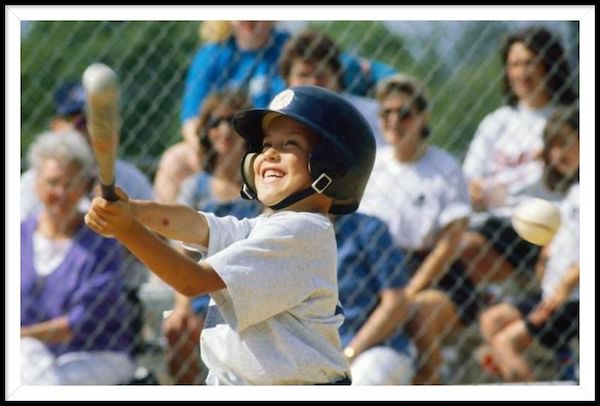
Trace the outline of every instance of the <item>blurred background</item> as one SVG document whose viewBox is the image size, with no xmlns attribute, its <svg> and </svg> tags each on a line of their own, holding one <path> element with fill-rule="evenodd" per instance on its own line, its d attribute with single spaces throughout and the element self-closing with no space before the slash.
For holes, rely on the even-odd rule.
<svg viewBox="0 0 600 406">
<path fill-rule="evenodd" d="M 121 82 L 121 108 L 123 121 L 119 151 L 119 157 L 133 164 L 153 181 L 161 154 L 169 147 L 181 140 L 181 123 L 179 117 L 186 73 L 195 53 L 202 44 L 199 34 L 202 21 L 21 21 L 21 169 L 26 169 L 25 155 L 36 134 L 46 131 L 55 112 L 53 94 L 64 82 L 79 80 L 86 67 L 93 62 L 103 62 L 115 70 Z M 579 21 L 279 21 L 277 25 L 293 34 L 309 28 L 327 33 L 344 52 L 385 63 L 400 72 L 416 76 L 428 87 L 432 105 L 432 144 L 440 146 L 462 162 L 478 125 L 486 115 L 503 104 L 501 87 L 503 68 L 499 50 L 502 40 L 517 29 L 530 25 L 542 25 L 559 35 L 568 55 L 574 76 L 568 80 L 577 85 L 579 72 Z M 141 367 L 154 376 L 154 383 L 171 384 L 171 378 L 165 371 L 165 340 L 160 331 L 162 320 L 173 304 L 172 291 L 152 276 L 142 289 L 141 296 L 145 306 L 144 338 L 147 345 L 138 360 Z M 472 352 L 479 342 L 477 330 L 472 328 L 463 333 L 457 341 L 444 352 L 444 381 L 448 384 L 478 384 L 496 382 L 493 378 L 481 373 Z M 564 375 L 553 354 L 540 347 L 529 352 L 540 380 L 561 381 Z M 578 342 L 573 345 L 578 360 Z"/>
</svg>

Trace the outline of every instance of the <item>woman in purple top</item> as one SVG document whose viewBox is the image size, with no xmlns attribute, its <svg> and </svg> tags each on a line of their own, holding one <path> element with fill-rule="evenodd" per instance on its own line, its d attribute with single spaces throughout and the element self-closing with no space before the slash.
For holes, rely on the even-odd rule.
<svg viewBox="0 0 600 406">
<path fill-rule="evenodd" d="M 99 384 L 106 385 L 123 383 L 133 376 L 134 364 L 130 354 L 133 347 L 134 333 L 130 327 L 132 314 L 126 296 L 119 271 L 123 249 L 116 240 L 104 238 L 88 229 L 84 222 L 82 213 L 77 210 L 77 204 L 92 183 L 94 160 L 88 144 L 79 134 L 72 132 L 57 134 L 49 132 L 40 135 L 32 146 L 29 155 L 30 162 L 36 173 L 36 192 L 43 205 L 42 211 L 25 219 L 21 225 L 21 382 L 27 385 L 82 385 Z"/>
</svg>

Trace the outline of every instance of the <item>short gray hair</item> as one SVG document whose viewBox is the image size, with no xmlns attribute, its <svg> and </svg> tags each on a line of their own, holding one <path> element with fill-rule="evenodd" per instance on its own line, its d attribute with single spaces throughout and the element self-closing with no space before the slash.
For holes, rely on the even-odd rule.
<svg viewBox="0 0 600 406">
<path fill-rule="evenodd" d="M 91 179 L 95 173 L 95 162 L 92 150 L 89 144 L 81 133 L 73 130 L 67 131 L 48 131 L 37 135 L 34 142 L 30 147 L 28 154 L 28 158 L 29 166 L 38 174 L 44 162 L 49 159 L 53 159 L 63 164 L 75 164 L 79 166 L 82 178 L 87 179 Z"/>
</svg>

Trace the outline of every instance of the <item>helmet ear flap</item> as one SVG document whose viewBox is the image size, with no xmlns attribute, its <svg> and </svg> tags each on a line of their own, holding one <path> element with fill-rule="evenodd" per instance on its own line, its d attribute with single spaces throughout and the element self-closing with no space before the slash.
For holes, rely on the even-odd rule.
<svg viewBox="0 0 600 406">
<path fill-rule="evenodd" d="M 241 172 L 244 184 L 241 191 L 241 197 L 245 199 L 252 200 L 257 198 L 256 188 L 254 178 L 254 174 L 253 165 L 254 161 L 258 155 L 257 153 L 249 152 L 244 157 L 241 162 Z"/>
<path fill-rule="evenodd" d="M 310 158 L 310 169 L 313 180 L 318 179 L 323 173 L 334 180 L 334 184 L 330 185 L 334 188 L 335 184 L 335 180 L 346 175 L 348 170 L 346 164 L 341 160 L 333 147 L 327 143 L 323 143 L 314 148 Z"/>
</svg>

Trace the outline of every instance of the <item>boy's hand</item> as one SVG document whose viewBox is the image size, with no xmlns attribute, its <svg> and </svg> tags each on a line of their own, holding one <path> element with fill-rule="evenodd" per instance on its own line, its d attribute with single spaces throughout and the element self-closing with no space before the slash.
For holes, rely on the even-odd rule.
<svg viewBox="0 0 600 406">
<path fill-rule="evenodd" d="M 95 197 L 92 201 L 88 212 L 85 216 L 85 222 L 87 226 L 99 234 L 106 237 L 111 238 L 118 237 L 122 234 L 127 232 L 131 227 L 134 221 L 131 211 L 129 199 L 126 193 L 120 188 L 116 186 L 116 193 L 119 200 L 115 202 L 110 202 L 100 196 Z"/>
</svg>

